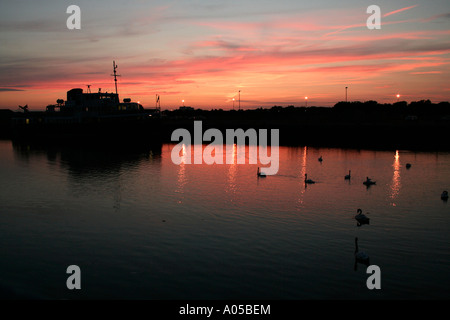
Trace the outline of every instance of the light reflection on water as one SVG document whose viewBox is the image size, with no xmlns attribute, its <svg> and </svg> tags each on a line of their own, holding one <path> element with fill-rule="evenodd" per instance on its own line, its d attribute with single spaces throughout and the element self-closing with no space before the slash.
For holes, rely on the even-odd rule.
<svg viewBox="0 0 450 320">
<path fill-rule="evenodd" d="M 439 198 L 450 180 L 450 155 L 446 153 L 416 153 L 400 150 L 396 152 L 302 147 L 280 147 L 280 169 L 277 175 L 259 179 L 256 175 L 257 164 L 174 165 L 170 158 L 172 145 L 130 151 L 59 148 L 37 148 L 0 141 L 0 240 L 4 246 L 0 271 L 0 285 L 34 297 L 57 298 L 230 299 L 250 298 L 261 299 L 448 298 L 450 221 L 448 205 Z M 354 270 L 354 237 L 359 237 L 360 249 L 370 254 L 371 262 L 382 269 L 382 291 L 369 291 L 365 285 L 367 276 L 363 265 Z M 83 273 L 83 290 L 75 294 L 65 289 L 65 268 L 71 264 L 79 264 Z M 354 218 L 357 207 L 370 214 L 371 224 L 358 227 Z M 378 183 L 368 188 L 362 184 L 367 175 Z M 303 181 L 305 173 L 317 183 L 306 186 Z M 233 145 L 232 156 L 236 160 L 238 150 Z M 352 173 L 350 181 L 344 179 L 349 169 Z M 413 164 L 410 170 L 404 167 L 408 162 Z"/>
<path fill-rule="evenodd" d="M 394 157 L 394 161 L 393 168 L 394 168 L 393 173 L 393 177 L 391 187 L 391 199 L 394 201 L 398 195 L 401 186 L 400 179 L 400 163 L 399 158 L 400 160 L 399 152 L 397 149 Z M 393 201 L 392 205 L 395 206 L 395 204 Z"/>
</svg>

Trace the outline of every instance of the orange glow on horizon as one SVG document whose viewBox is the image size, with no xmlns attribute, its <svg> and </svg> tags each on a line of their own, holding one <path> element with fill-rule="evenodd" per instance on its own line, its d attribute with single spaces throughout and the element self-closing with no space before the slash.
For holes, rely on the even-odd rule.
<svg viewBox="0 0 450 320">
<path fill-rule="evenodd" d="M 144 108 L 153 108 L 155 94 L 161 95 L 161 109 L 176 109 L 187 100 L 193 108 L 230 110 L 241 89 L 246 94 L 239 98 L 241 109 L 293 105 L 299 107 L 306 103 L 316 106 L 332 106 L 346 99 L 341 88 L 351 86 L 351 101 L 375 100 L 381 103 L 391 103 L 397 90 L 411 101 L 429 99 L 433 102 L 449 101 L 450 50 L 447 43 L 450 32 L 445 26 L 444 8 L 416 4 L 401 8 L 394 4 L 386 7 L 382 29 L 375 33 L 367 30 L 362 9 L 330 3 L 330 8 L 308 8 L 295 1 L 288 3 L 286 13 L 262 15 L 252 11 L 253 6 L 246 8 L 248 16 L 229 16 L 220 11 L 212 12 L 201 6 L 195 10 L 182 3 L 176 6 L 154 6 L 154 16 L 142 16 L 144 11 L 138 4 L 120 19 L 112 19 L 101 7 L 92 9 L 98 16 L 95 32 L 86 26 L 73 38 L 74 33 L 52 33 L 46 31 L 54 29 L 53 22 L 41 27 L 39 23 L 20 24 L 20 28 L 6 28 L 0 32 L 11 46 L 0 52 L 2 63 L 0 77 L 0 107 L 16 110 L 18 105 L 28 104 L 31 110 L 45 110 L 46 106 L 66 97 L 66 92 L 73 88 L 86 88 L 87 83 L 92 84 L 92 91 L 115 92 L 114 82 L 111 76 L 111 61 L 116 61 L 119 66 L 118 92 L 120 97 L 140 101 Z M 278 5 L 268 2 L 259 8 L 269 13 Z M 183 15 L 184 19 L 171 19 L 176 12 Z M 11 17 L 5 23 L 14 22 L 18 17 Z M 304 100 L 298 92 L 308 93 Z M 33 47 L 32 53 L 23 49 Z"/>
</svg>

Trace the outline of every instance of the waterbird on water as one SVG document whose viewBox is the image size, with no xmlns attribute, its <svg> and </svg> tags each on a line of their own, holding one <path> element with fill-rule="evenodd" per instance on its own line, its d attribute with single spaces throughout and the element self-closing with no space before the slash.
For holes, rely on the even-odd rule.
<svg viewBox="0 0 450 320">
<path fill-rule="evenodd" d="M 258 166 L 257 175 L 259 177 L 266 177 L 266 174 L 263 172 L 261 172 L 259 167 Z"/>
<path fill-rule="evenodd" d="M 364 185 L 368 186 L 376 184 L 376 182 L 371 180 L 369 177 L 366 177 L 366 181 L 363 182 Z"/>
<path fill-rule="evenodd" d="M 349 174 L 345 176 L 345 178 L 343 179 L 350 180 L 351 178 L 351 170 L 349 170 Z"/>
<path fill-rule="evenodd" d="M 444 200 L 448 200 L 449 196 L 448 195 L 448 191 L 443 191 L 441 195 L 441 199 Z"/>
<path fill-rule="evenodd" d="M 304 180 L 305 184 L 313 184 L 316 182 L 310 179 L 307 179 L 307 174 L 305 174 L 305 179 Z"/>
<path fill-rule="evenodd" d="M 321 155 L 318 159 L 319 162 L 322 162 L 323 160 L 322 156 Z"/>
<path fill-rule="evenodd" d="M 363 214 L 361 209 L 357 209 L 357 215 L 355 217 L 359 224 L 369 224 L 370 220 L 367 216 Z"/>
<path fill-rule="evenodd" d="M 407 163 L 406 166 L 407 169 L 411 168 L 411 164 L 409 163 Z"/>
</svg>

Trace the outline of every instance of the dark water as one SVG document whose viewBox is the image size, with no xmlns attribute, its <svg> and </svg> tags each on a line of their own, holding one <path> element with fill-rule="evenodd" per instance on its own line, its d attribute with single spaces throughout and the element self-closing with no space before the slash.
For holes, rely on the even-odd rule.
<svg viewBox="0 0 450 320">
<path fill-rule="evenodd" d="M 450 153 L 422 153 L 288 147 L 280 147 L 280 169 L 277 176 L 256 178 L 257 165 L 173 165 L 170 155 L 173 145 L 124 152 L 117 150 L 36 147 L 0 141 L 0 242 L 1 246 L 0 285 L 3 291 L 12 290 L 18 295 L 35 298 L 170 299 L 346 299 L 369 298 L 394 299 L 448 299 L 450 279 L 450 205 L 440 199 L 441 191 L 450 189 Z M 359 249 L 369 254 L 371 263 L 381 268 L 381 290 L 369 290 L 366 286 L 366 266 L 358 263 L 355 271 L 354 238 L 359 237 Z M 71 291 L 66 288 L 66 267 L 77 264 L 81 269 L 81 290 Z M 370 214 L 371 224 L 357 227 L 354 217 L 357 207 Z M 378 182 L 367 189 L 362 183 L 367 175 Z M 305 173 L 317 183 L 306 187 L 302 178 Z M 351 168 L 351 181 L 343 180 Z M 404 167 L 407 162 L 413 164 L 409 170 Z M 316 161 L 322 155 L 324 162 Z"/>
</svg>

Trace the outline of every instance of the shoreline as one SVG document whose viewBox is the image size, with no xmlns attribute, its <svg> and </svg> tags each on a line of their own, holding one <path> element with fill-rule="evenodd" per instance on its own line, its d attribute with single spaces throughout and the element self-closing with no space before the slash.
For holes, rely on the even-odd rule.
<svg viewBox="0 0 450 320">
<path fill-rule="evenodd" d="M 105 127 L 110 133 L 106 134 L 101 125 L 85 124 L 74 124 L 62 126 L 44 125 L 26 126 L 22 135 L 15 135 L 12 118 L 16 117 L 39 118 L 45 113 L 31 111 L 27 114 L 8 110 L 0 110 L 0 139 L 11 139 L 44 143 L 49 142 L 70 143 L 100 143 L 112 146 L 119 143 L 133 143 L 138 144 L 151 143 L 179 143 L 170 139 L 174 130 L 184 128 L 193 136 L 195 121 L 202 121 L 202 134 L 209 129 L 218 129 L 223 135 L 228 128 L 232 130 L 241 129 L 245 131 L 249 129 L 279 129 L 279 146 L 305 146 L 381 150 L 440 151 L 450 151 L 448 136 L 450 129 L 450 103 L 431 104 L 428 100 L 408 104 L 401 102 L 391 105 L 380 105 L 375 102 L 365 103 L 356 102 L 336 104 L 334 108 L 324 107 L 274 107 L 269 109 L 243 110 L 206 110 L 181 107 L 173 111 L 163 110 L 158 117 L 149 122 L 137 124 L 122 122 Z"/>
<path fill-rule="evenodd" d="M 253 124 L 237 123 L 220 123 L 202 120 L 202 134 L 209 129 L 217 129 L 225 135 L 227 129 L 235 130 L 240 129 L 246 130 L 251 129 L 267 129 L 270 143 L 270 130 L 279 129 L 279 146 L 299 146 L 383 150 L 402 150 L 435 152 L 442 151 L 450 151 L 450 145 L 446 138 L 450 129 L 450 124 L 408 124 L 404 125 L 382 124 L 338 124 L 289 124 L 279 125 L 267 123 Z M 107 141 L 103 139 L 93 140 L 92 144 L 100 141 L 111 146 L 123 143 L 143 144 L 148 143 L 176 143 L 180 141 L 171 141 L 171 135 L 174 130 L 182 128 L 188 130 L 193 138 L 194 133 L 193 126 L 194 121 L 171 122 L 167 123 L 163 121 L 157 128 L 158 134 L 147 139 L 137 138 L 132 141 Z M 85 137 L 75 138 L 68 140 L 61 137 L 51 138 L 47 135 L 36 135 L 18 138 L 13 135 L 11 130 L 0 130 L 0 139 L 45 144 L 59 143 L 64 144 L 87 144 Z M 202 142 L 206 145 L 211 142 Z"/>
<path fill-rule="evenodd" d="M 227 129 L 235 130 L 240 129 L 246 130 L 251 129 L 268 129 L 269 144 L 270 146 L 270 130 L 279 128 L 280 146 L 291 147 L 337 148 L 348 149 L 361 149 L 387 151 L 404 150 L 419 152 L 450 152 L 450 145 L 445 138 L 450 129 L 450 125 L 422 124 L 401 126 L 382 124 L 310 124 L 277 126 L 273 124 L 268 124 L 256 126 L 251 126 L 243 124 L 220 124 L 203 120 L 202 134 L 209 129 L 218 129 L 224 136 Z M 193 121 L 172 123 L 162 123 L 158 128 L 158 135 L 147 139 L 137 139 L 133 141 L 105 141 L 101 139 L 88 142 L 83 138 L 67 140 L 63 139 L 50 139 L 46 136 L 15 137 L 9 132 L 0 135 L 0 140 L 9 140 L 15 143 L 27 143 L 39 145 L 94 146 L 101 142 L 108 147 L 127 145 L 140 146 L 162 144 L 178 144 L 180 141 L 171 141 L 171 135 L 174 130 L 182 128 L 188 130 L 193 138 Z M 210 141 L 203 141 L 203 144 L 208 145 Z"/>
<path fill-rule="evenodd" d="M 305 146 L 362 149 L 397 150 L 426 151 L 450 151 L 450 144 L 446 141 L 445 136 L 450 130 L 450 125 L 430 123 L 426 124 L 409 124 L 401 125 L 381 123 L 381 124 L 360 123 L 350 124 L 319 124 L 315 123 L 305 124 L 289 124 L 279 125 L 267 123 L 260 123 L 260 125 L 240 123 L 241 124 L 231 123 L 226 124 L 202 120 L 203 132 L 210 128 L 218 129 L 224 135 L 227 129 L 257 129 L 280 129 L 280 146 Z M 171 134 L 175 129 L 182 128 L 187 129 L 193 136 L 193 121 L 161 124 L 162 141 L 176 143 L 176 141 L 171 141 Z"/>
</svg>

